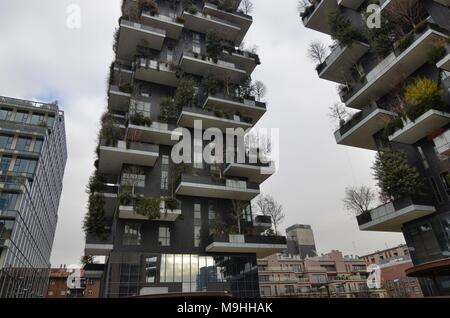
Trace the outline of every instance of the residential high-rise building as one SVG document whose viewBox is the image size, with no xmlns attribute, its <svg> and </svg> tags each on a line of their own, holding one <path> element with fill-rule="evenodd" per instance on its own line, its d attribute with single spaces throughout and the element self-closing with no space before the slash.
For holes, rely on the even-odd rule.
<svg viewBox="0 0 450 318">
<path fill-rule="evenodd" d="M 408 247 L 404 244 L 402 244 L 395 247 L 386 249 L 359 257 L 365 261 L 367 265 L 372 264 L 379 264 L 386 260 L 393 258 L 407 256 L 409 256 L 409 252 Z"/>
<path fill-rule="evenodd" d="M 44 297 L 47 287 L 51 253 L 58 217 L 58 209 L 62 188 L 63 175 L 67 157 L 65 133 L 64 113 L 59 109 L 56 103 L 50 104 L 0 97 L 0 262 L 0 298 Z"/>
<path fill-rule="evenodd" d="M 383 298 L 387 296 L 385 290 L 379 289 L 369 289 L 367 283 L 368 274 L 366 265 L 363 260 L 349 256 L 344 257 L 340 251 L 333 251 L 327 254 L 306 259 L 301 258 L 299 255 L 277 254 L 258 260 L 261 296 L 270 298 L 277 297 L 312 298 Z"/>
<path fill-rule="evenodd" d="M 140 1 L 124 0 L 114 45 L 117 60 L 111 65 L 108 110 L 103 117 L 95 171 L 89 186 L 89 209 L 85 221 L 86 242 L 85 255 L 106 256 L 103 297 L 134 297 L 176 293 L 223 292 L 238 297 L 259 297 L 259 291 L 256 256 L 263 257 L 286 249 L 286 237 L 261 235 L 271 224 L 270 217 L 253 217 L 250 203 L 260 192 L 260 184 L 273 174 L 272 162 L 264 159 L 265 149 L 242 141 L 243 131 L 252 128 L 266 112 L 266 104 L 261 101 L 261 90 L 251 90 L 250 75 L 260 62 L 257 53 L 243 50 L 241 43 L 253 20 L 239 8 L 240 0 L 198 1 Z M 184 146 L 194 150 L 178 149 L 180 136 Z M 209 148 L 210 160 L 201 154 Z M 227 152 L 227 159 L 224 164 L 219 157 Z M 228 129 L 240 129 L 241 133 L 235 135 Z M 184 157 L 179 161 L 171 153 Z"/>
<path fill-rule="evenodd" d="M 425 296 L 437 296 L 450 295 L 450 200 L 449 156 L 450 98 L 450 48 L 449 44 L 450 18 L 450 1 L 435 0 L 413 1 L 390 0 L 379 1 L 379 7 L 372 1 L 321 0 L 312 2 L 301 14 L 303 22 L 306 27 L 332 36 L 334 41 L 329 56 L 317 65 L 317 72 L 320 78 L 338 83 L 341 100 L 347 108 L 359 111 L 346 120 L 344 109 L 337 107 L 336 112 L 340 118 L 340 127 L 335 133 L 336 143 L 378 152 L 377 174 L 383 195 L 390 202 L 356 217 L 362 231 L 403 232 L 414 266 L 406 272 L 410 276 L 419 277 Z"/>
<path fill-rule="evenodd" d="M 301 225 L 297 224 L 290 227 L 286 229 L 288 249 L 287 248 L 287 253 L 293 255 L 299 255 L 303 259 L 308 257 L 312 257 L 317 256 L 317 251 L 315 243 L 313 231 L 310 225 Z"/>
</svg>

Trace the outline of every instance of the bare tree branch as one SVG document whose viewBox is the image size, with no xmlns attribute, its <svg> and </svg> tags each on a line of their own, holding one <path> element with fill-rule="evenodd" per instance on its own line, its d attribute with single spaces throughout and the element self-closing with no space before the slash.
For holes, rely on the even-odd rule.
<svg viewBox="0 0 450 318">
<path fill-rule="evenodd" d="M 277 202 L 272 196 L 268 195 L 261 194 L 254 203 L 254 209 L 260 213 L 267 216 L 271 217 L 275 233 L 278 234 L 278 229 L 285 217 L 282 205 Z"/>
<path fill-rule="evenodd" d="M 348 211 L 357 216 L 368 212 L 372 207 L 372 205 L 376 198 L 376 194 L 372 189 L 366 186 L 362 186 L 358 188 L 354 187 L 346 188 L 345 191 L 346 196 L 343 200 L 344 206 Z"/>
<path fill-rule="evenodd" d="M 313 41 L 309 44 L 308 51 L 308 57 L 314 62 L 320 65 L 324 62 L 326 57 L 328 53 L 327 47 L 321 42 L 319 41 Z"/>
</svg>

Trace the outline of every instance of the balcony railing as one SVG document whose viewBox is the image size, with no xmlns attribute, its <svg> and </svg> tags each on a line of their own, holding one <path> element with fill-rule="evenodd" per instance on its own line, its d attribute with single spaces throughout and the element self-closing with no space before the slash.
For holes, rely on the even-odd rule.
<svg viewBox="0 0 450 318">
<path fill-rule="evenodd" d="M 413 220 L 435 212 L 436 211 L 433 200 L 427 196 L 405 196 L 384 205 L 356 217 L 361 230 L 372 231 L 401 232 L 402 225 Z"/>
<path fill-rule="evenodd" d="M 9 190 L 20 191 L 24 189 L 25 188 L 29 187 L 30 184 L 27 177 L 16 175 L 1 174 L 0 177 L 0 188 L 4 190 Z"/>
<path fill-rule="evenodd" d="M 4 130 L 17 131 L 29 133 L 34 134 L 46 135 L 48 131 L 49 128 L 45 125 L 36 125 L 25 123 L 20 123 L 12 121 L 2 120 L 0 120 L 0 130 Z"/>
<path fill-rule="evenodd" d="M 436 148 L 439 154 L 442 155 L 450 156 L 450 130 L 448 130 L 433 140 Z"/>
<path fill-rule="evenodd" d="M 257 183 L 237 180 L 227 179 L 219 180 L 215 180 L 209 176 L 199 176 L 183 174 L 179 180 L 178 179 L 178 184 L 182 183 L 182 182 L 198 184 L 226 187 L 230 189 L 243 190 L 259 190 L 259 186 Z"/>
<path fill-rule="evenodd" d="M 29 101 L 12 98 L 8 97 L 0 96 L 0 104 L 15 107 L 19 107 L 19 108 L 23 107 L 25 108 L 34 109 L 38 108 L 44 110 L 58 111 L 58 105 L 55 104 L 43 103 L 33 101 Z"/>
</svg>

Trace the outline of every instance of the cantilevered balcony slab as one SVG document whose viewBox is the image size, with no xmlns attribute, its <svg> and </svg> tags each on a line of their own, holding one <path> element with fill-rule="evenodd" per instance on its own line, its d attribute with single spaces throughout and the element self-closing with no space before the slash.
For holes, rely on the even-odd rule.
<svg viewBox="0 0 450 318">
<path fill-rule="evenodd" d="M 370 107 L 358 113 L 338 130 L 335 133 L 335 139 L 338 144 L 371 150 L 377 150 L 376 144 L 372 136 L 385 127 L 393 118 L 397 116 L 395 113 L 376 107 Z"/>
<path fill-rule="evenodd" d="M 369 49 L 369 45 L 365 43 L 358 41 L 354 41 L 353 45 L 347 46 L 343 46 L 339 45 L 335 47 L 331 53 L 326 59 L 323 63 L 318 66 L 317 71 L 320 78 L 339 83 L 343 84 L 347 83 L 343 75 L 346 71 L 351 69 L 358 61 Z"/>
<path fill-rule="evenodd" d="M 186 11 L 184 11 L 182 16 L 185 20 L 184 25 L 187 29 L 197 32 L 204 33 L 207 31 L 214 31 L 222 35 L 224 39 L 239 45 L 242 40 L 244 32 L 239 26 L 235 25 L 228 21 L 223 20 L 213 16 L 199 12 L 195 14 L 192 14 Z"/>
<path fill-rule="evenodd" d="M 445 6 L 450 7 L 450 0 L 433 0 L 436 2 L 440 4 Z"/>
<path fill-rule="evenodd" d="M 215 5 L 211 3 L 205 3 L 203 10 L 204 13 L 213 17 L 216 17 L 224 21 L 230 22 L 233 26 L 237 26 L 242 30 L 238 34 L 237 38 L 234 41 L 234 43 L 241 43 L 243 40 L 253 22 L 253 18 L 250 16 L 243 13 L 237 12 L 228 12 L 220 9 Z"/>
<path fill-rule="evenodd" d="M 123 164 L 127 164 L 140 166 L 153 167 L 155 164 L 159 156 L 159 146 L 155 145 L 132 142 L 128 143 L 120 140 L 116 146 L 109 146 L 102 142 L 103 145 L 100 146 L 99 165 L 99 172 L 107 174 L 119 174 L 122 168 Z"/>
<path fill-rule="evenodd" d="M 252 182 L 260 184 L 265 181 L 275 173 L 275 164 L 261 165 L 244 163 L 244 164 L 235 163 L 231 163 L 226 166 L 223 172 L 225 176 L 232 177 L 238 177 L 245 178 Z"/>
<path fill-rule="evenodd" d="M 402 232 L 402 225 L 406 223 L 431 214 L 437 211 L 430 198 L 426 197 L 412 197 L 408 196 L 381 206 L 367 213 L 358 216 L 357 219 L 361 231 L 401 232 Z"/>
<path fill-rule="evenodd" d="M 213 112 L 207 111 L 201 109 L 195 108 L 183 108 L 178 121 L 178 126 L 190 128 L 195 128 L 195 121 L 201 121 L 202 125 L 202 129 L 217 128 L 226 133 L 227 128 L 235 129 L 237 128 L 241 128 L 245 130 L 252 128 L 252 123 L 248 123 L 241 120 L 235 119 L 230 119 L 216 116 L 218 115 Z"/>
<path fill-rule="evenodd" d="M 176 75 L 176 66 L 168 63 L 160 62 L 155 60 L 143 58 L 137 58 L 135 65 L 135 71 L 134 75 L 135 79 L 168 86 L 176 87 L 178 83 L 178 79 Z"/>
<path fill-rule="evenodd" d="M 413 144 L 422 139 L 426 137 L 444 126 L 450 122 L 450 114 L 436 110 L 432 109 L 423 114 L 413 122 L 409 121 L 405 124 L 403 128 L 397 131 L 392 135 L 389 138 L 390 141 L 408 144 Z"/>
<path fill-rule="evenodd" d="M 228 52 L 224 50 L 221 58 L 223 61 L 235 64 L 237 67 L 246 71 L 248 75 L 252 74 L 258 64 L 260 64 L 259 56 L 255 54 L 249 52 L 243 51 Z"/>
<path fill-rule="evenodd" d="M 266 113 L 266 103 L 255 101 L 254 99 L 240 98 L 235 98 L 227 95 L 221 94 L 209 94 L 206 98 L 203 104 L 203 109 L 218 110 L 225 112 L 239 112 L 243 117 L 247 117 L 252 119 L 253 123 L 258 122 L 261 117 Z"/>
<path fill-rule="evenodd" d="M 263 258 L 283 251 L 287 249 L 287 242 L 285 237 L 277 236 L 260 236 L 238 235 L 212 235 L 210 238 L 210 243 L 206 248 L 206 252 L 211 253 L 228 253 L 251 254 L 256 254 L 257 258 Z"/>
<path fill-rule="evenodd" d="M 359 8 L 364 1 L 365 0 L 338 0 L 338 5 L 341 6 L 351 9 L 356 10 Z"/>
<path fill-rule="evenodd" d="M 433 141 L 437 150 L 440 155 L 450 156 L 450 130 L 447 130 L 442 134 L 435 138 L 434 139 Z"/>
<path fill-rule="evenodd" d="M 119 38 L 117 46 L 117 58 L 127 60 L 133 60 L 137 46 L 144 46 L 144 47 L 156 50 L 161 50 L 164 41 L 166 37 L 166 31 L 161 29 L 156 28 L 122 19 L 121 19 L 120 23 Z"/>
<path fill-rule="evenodd" d="M 172 39 L 179 39 L 183 29 L 183 24 L 176 22 L 175 18 L 160 14 L 153 15 L 148 12 L 144 11 L 141 16 L 141 21 L 143 25 L 154 27 L 154 28 L 163 30 L 166 32 L 166 36 Z"/>
<path fill-rule="evenodd" d="M 165 145 L 175 145 L 179 140 L 182 136 L 181 132 L 174 132 L 175 127 L 169 127 L 169 125 L 165 123 L 153 122 L 150 127 L 145 126 L 141 126 L 129 124 L 127 131 L 127 140 L 134 140 L 142 142 L 149 143 Z M 172 136 L 179 139 L 173 140 L 172 141 Z"/>
<path fill-rule="evenodd" d="M 176 192 L 177 195 L 200 197 L 216 198 L 236 200 L 249 201 L 258 196 L 260 192 L 258 184 L 244 181 L 226 180 L 214 180 L 210 177 L 204 176 L 195 176 L 183 175 L 177 187 Z"/>
<path fill-rule="evenodd" d="M 421 34 L 416 36 L 416 38 L 410 46 L 400 54 L 392 53 L 388 56 L 366 75 L 364 82 L 360 87 L 353 87 L 351 93 L 345 95 L 341 95 L 342 100 L 348 107 L 352 108 L 361 109 L 371 102 L 383 96 L 402 83 L 409 77 L 419 68 L 428 62 L 428 54 L 430 50 L 436 42 L 438 40 L 447 38 L 447 35 L 434 29 L 438 28 L 433 25 L 429 25 L 427 29 Z"/>
<path fill-rule="evenodd" d="M 109 91 L 108 107 L 110 111 L 115 111 L 124 112 L 128 111 L 130 103 L 131 98 L 131 94 L 120 90 L 118 86 L 111 85 Z"/>
<path fill-rule="evenodd" d="M 309 15 L 303 17 L 303 22 L 306 27 L 323 33 L 330 34 L 330 29 L 328 23 L 328 14 L 338 8 L 337 0 L 319 0 L 314 9 Z"/>
<path fill-rule="evenodd" d="M 200 76 L 203 76 L 208 73 L 213 73 L 220 78 L 228 78 L 231 83 L 238 84 L 242 82 L 247 76 L 247 72 L 244 70 L 238 68 L 235 64 L 219 60 L 216 64 L 209 57 L 204 57 L 204 59 L 200 56 L 196 56 L 191 53 L 185 52 L 180 60 L 180 65 L 181 69 L 187 73 Z"/>
<path fill-rule="evenodd" d="M 149 220 L 149 217 L 136 213 L 134 206 L 119 206 L 119 218 L 127 220 L 150 221 L 171 222 L 175 222 L 182 214 L 181 209 L 174 210 L 164 209 L 160 209 L 160 217 L 155 219 Z"/>
<path fill-rule="evenodd" d="M 85 255 L 92 256 L 109 256 L 110 252 L 112 251 L 114 246 L 113 243 L 113 239 L 112 234 L 107 235 L 105 238 L 99 238 L 97 235 L 93 234 L 87 234 L 86 236 Z"/>
<path fill-rule="evenodd" d="M 448 53 L 442 60 L 437 63 L 437 67 L 439 68 L 447 71 L 450 72 L 450 53 Z"/>
</svg>

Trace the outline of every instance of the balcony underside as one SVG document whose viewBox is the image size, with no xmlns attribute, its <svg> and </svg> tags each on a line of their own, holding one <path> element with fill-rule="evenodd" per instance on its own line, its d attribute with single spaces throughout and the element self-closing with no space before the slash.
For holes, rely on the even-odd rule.
<svg viewBox="0 0 450 318">
<path fill-rule="evenodd" d="M 113 249 L 113 244 L 86 244 L 85 247 L 85 255 L 94 256 L 108 256 Z"/>
<path fill-rule="evenodd" d="M 134 207 L 130 206 L 120 206 L 119 209 L 119 218 L 122 219 L 130 220 L 145 221 L 150 221 L 148 217 L 138 214 L 134 211 Z M 168 210 L 166 211 L 162 210 L 159 218 L 151 220 L 152 221 L 169 222 L 174 222 L 181 216 L 182 212 L 181 210 Z"/>
<path fill-rule="evenodd" d="M 249 201 L 253 199 L 259 195 L 260 191 L 255 189 L 247 189 L 233 188 L 224 186 L 208 184 L 195 183 L 185 182 L 181 182 L 176 191 L 177 195 L 214 198 L 227 199 L 236 200 Z"/>
<path fill-rule="evenodd" d="M 164 41 L 166 37 L 164 30 L 154 29 L 156 30 L 149 30 L 144 26 L 138 23 L 134 23 L 129 21 L 122 21 L 120 26 L 120 30 L 119 39 L 117 50 L 117 58 L 127 60 L 132 60 L 136 52 L 136 46 L 142 46 L 156 50 L 161 50 Z"/>
<path fill-rule="evenodd" d="M 304 24 L 306 27 L 323 33 L 330 34 L 330 29 L 328 23 L 328 14 L 334 10 L 338 9 L 338 5 L 336 0 L 322 0 L 316 8 L 315 8 L 313 13 L 311 13 L 309 17 L 303 19 Z"/>
<path fill-rule="evenodd" d="M 445 6 L 450 7 L 450 0 L 433 0 L 436 2 Z"/>
<path fill-rule="evenodd" d="M 183 110 L 178 121 L 178 125 L 182 127 L 194 128 L 195 124 L 195 121 L 202 121 L 202 129 L 215 128 L 219 128 L 222 132 L 226 132 L 227 128 L 235 129 L 237 128 L 241 128 L 245 130 L 252 128 L 252 124 L 244 122 L 229 119 L 221 118 L 217 117 L 213 115 L 205 114 Z"/>
<path fill-rule="evenodd" d="M 272 166 L 268 166 L 266 167 L 247 164 L 242 164 L 234 163 L 230 164 L 225 168 L 224 173 L 225 176 L 238 177 L 247 178 L 249 181 L 254 182 L 261 184 L 265 181 L 275 173 L 275 168 Z"/>
<path fill-rule="evenodd" d="M 219 60 L 219 62 L 215 63 L 211 61 L 193 57 L 183 56 L 180 62 L 180 66 L 182 70 L 190 74 L 202 76 L 210 72 L 214 73 L 219 78 L 229 78 L 230 83 L 239 84 L 247 77 L 247 73 L 243 70 L 227 65 Z"/>
<path fill-rule="evenodd" d="M 403 52 L 399 55 L 395 57 L 389 62 L 384 64 L 377 73 L 371 73 L 370 80 L 352 96 L 345 102 L 347 107 L 361 109 L 367 105 L 372 101 L 377 99 L 388 93 L 402 83 L 424 64 L 428 62 L 428 54 L 433 45 L 440 39 L 447 36 L 434 30 L 429 29 L 417 39 Z M 381 67 L 381 63 L 378 67 Z"/>
<path fill-rule="evenodd" d="M 161 129 L 153 125 L 149 127 L 142 126 L 138 126 L 130 124 L 127 131 L 127 140 L 136 140 L 142 142 L 156 144 L 167 145 L 171 146 L 176 144 L 182 135 L 181 133 L 176 132 L 166 129 Z M 177 140 L 172 140 L 172 136 L 177 137 Z"/>
<path fill-rule="evenodd" d="M 248 75 L 252 74 L 255 69 L 257 65 L 256 61 L 254 58 L 242 55 L 235 53 L 230 54 L 226 51 L 221 57 L 224 61 L 229 62 L 234 64 L 240 68 L 246 71 Z"/>
<path fill-rule="evenodd" d="M 377 109 L 370 114 L 359 122 L 354 125 L 351 129 L 341 135 L 341 130 L 336 131 L 335 136 L 336 142 L 341 145 L 351 146 L 354 147 L 371 150 L 377 150 L 377 146 L 373 137 L 373 135 L 383 129 L 396 114 L 392 112 L 381 109 Z"/>
<path fill-rule="evenodd" d="M 221 35 L 224 39 L 232 42 L 239 45 L 243 38 L 243 32 L 240 27 L 232 25 L 224 21 L 223 22 L 212 19 L 208 16 L 204 16 L 202 13 L 192 14 L 185 11 L 182 16 L 185 20 L 184 24 L 185 28 L 193 31 L 202 33 L 206 33 L 206 31 L 214 31 Z"/>
<path fill-rule="evenodd" d="M 435 206 L 417 205 L 411 205 L 397 211 L 393 211 L 387 215 L 373 220 L 367 223 L 360 225 L 359 227 L 361 231 L 368 231 L 391 232 L 402 232 L 402 226 L 403 224 L 417 219 L 431 214 L 436 212 Z"/>
<path fill-rule="evenodd" d="M 355 10 L 359 8 L 364 1 L 365 0 L 338 0 L 338 4 L 347 8 L 353 9 Z"/>
<path fill-rule="evenodd" d="M 346 81 L 343 70 L 350 70 L 369 49 L 369 45 L 362 42 L 355 41 L 351 46 L 345 46 L 337 55 L 332 61 L 326 61 L 327 63 L 323 70 L 318 73 L 320 78 L 339 83 L 344 84 L 346 83 Z"/>
<path fill-rule="evenodd" d="M 105 174 L 119 174 L 122 168 L 123 164 L 135 165 L 140 166 L 153 167 L 155 164 L 159 156 L 159 152 L 152 152 L 136 150 L 126 149 L 122 149 L 115 147 L 100 146 L 99 165 L 99 172 Z"/>
<path fill-rule="evenodd" d="M 166 36 L 172 39 L 179 39 L 183 29 L 183 24 L 178 23 L 171 19 L 171 18 L 159 15 L 155 15 L 153 16 L 144 12 L 141 17 L 141 20 L 143 24 L 151 26 L 156 28 L 161 29 L 166 31 Z"/>
<path fill-rule="evenodd" d="M 109 95 L 108 106 L 109 110 L 115 112 L 113 111 L 125 112 L 129 110 L 130 101 L 131 97 L 131 94 L 122 92 L 117 89 L 118 88 L 112 87 L 109 91 Z"/>
<path fill-rule="evenodd" d="M 165 64 L 160 65 L 159 69 L 158 69 L 156 60 L 155 62 L 155 66 L 150 65 L 147 67 L 143 67 L 139 65 L 136 68 L 134 75 L 135 79 L 153 83 L 170 86 L 173 87 L 177 87 L 178 83 L 178 79 L 175 71 L 170 70 L 170 67 Z"/>
<path fill-rule="evenodd" d="M 439 68 L 447 71 L 450 72 L 450 54 L 447 54 L 442 60 L 437 63 L 437 67 Z"/>
<path fill-rule="evenodd" d="M 230 21 L 234 25 L 239 27 L 240 31 L 237 36 L 234 42 L 237 43 L 241 43 L 247 33 L 253 22 L 252 18 L 243 16 L 235 13 L 219 10 L 216 6 L 212 4 L 206 3 L 204 7 L 204 13 L 217 17 L 225 21 Z"/>
<path fill-rule="evenodd" d="M 232 254 L 236 253 L 241 254 L 251 254 L 256 253 L 257 258 L 263 258 L 275 254 L 280 253 L 287 249 L 287 244 L 270 244 L 248 243 L 240 243 L 218 242 L 214 242 L 206 247 L 206 253 L 228 253 Z"/>
<path fill-rule="evenodd" d="M 441 128 L 450 122 L 450 114 L 435 110 L 432 109 L 428 111 L 421 116 L 414 122 L 409 122 L 401 129 L 397 131 L 392 135 L 389 138 L 390 141 L 402 143 L 407 144 L 413 144 L 431 134 L 436 130 Z"/>
<path fill-rule="evenodd" d="M 220 98 L 221 97 L 208 96 L 208 97 L 203 106 L 204 109 L 221 110 L 226 112 L 231 111 L 235 111 L 240 112 L 242 116 L 252 118 L 254 123 L 258 122 L 261 118 L 266 112 L 266 108 L 251 105 L 247 104 L 252 101 L 242 102 L 232 101 Z"/>
</svg>

